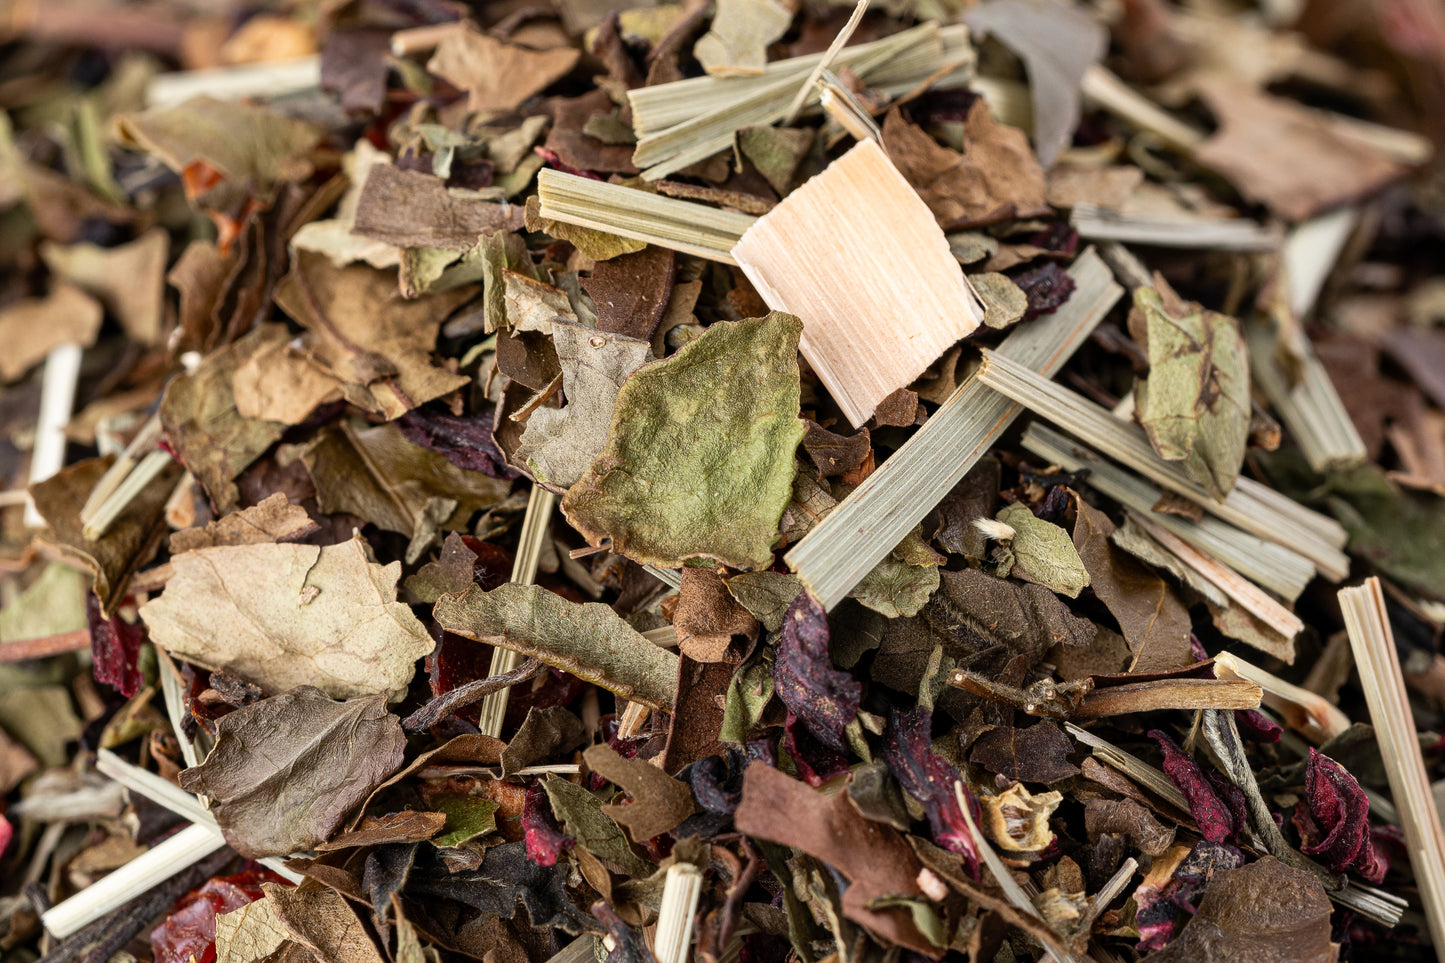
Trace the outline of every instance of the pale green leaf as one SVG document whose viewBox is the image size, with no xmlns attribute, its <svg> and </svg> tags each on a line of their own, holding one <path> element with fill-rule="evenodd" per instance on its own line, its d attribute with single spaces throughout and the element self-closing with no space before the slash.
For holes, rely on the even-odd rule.
<svg viewBox="0 0 1445 963">
<path fill-rule="evenodd" d="M 1028 507 L 1020 504 L 1004 506 L 997 515 L 997 519 L 1014 529 L 1015 534 L 1010 542 L 1015 563 L 1010 574 L 1025 581 L 1041 585 L 1071 598 L 1076 598 L 1082 589 L 1090 584 L 1089 575 L 1068 533 L 1058 525 L 1036 517 Z"/>
<path fill-rule="evenodd" d="M 566 832 L 577 840 L 577 845 L 631 877 L 647 877 L 656 869 L 634 852 L 620 829 L 603 811 L 600 800 L 581 786 L 555 776 L 549 776 L 543 784 L 555 814 L 562 822 Z"/>
<path fill-rule="evenodd" d="M 457 847 L 470 840 L 496 830 L 495 814 L 499 807 L 497 801 L 484 797 L 458 793 L 446 793 L 432 798 L 432 804 L 436 810 L 446 814 L 447 819 L 443 832 L 430 841 L 438 847 Z"/>
</svg>

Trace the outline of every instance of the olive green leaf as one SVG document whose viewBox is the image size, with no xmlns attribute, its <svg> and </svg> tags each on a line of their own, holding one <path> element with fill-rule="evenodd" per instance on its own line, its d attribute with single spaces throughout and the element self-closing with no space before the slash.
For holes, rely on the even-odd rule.
<svg viewBox="0 0 1445 963">
<path fill-rule="evenodd" d="M 1014 562 L 1010 574 L 1025 581 L 1041 585 L 1071 598 L 1076 598 L 1082 589 L 1090 584 L 1089 575 L 1068 533 L 1058 525 L 1039 518 L 1026 505 L 1014 504 L 1003 507 L 995 517 L 1016 532 L 1010 541 Z"/>
<path fill-rule="evenodd" d="M 1242 465 L 1251 415 L 1247 350 L 1235 319 L 1171 298 L 1172 305 L 1154 288 L 1139 288 L 1134 295 L 1136 314 L 1131 317 L 1131 332 L 1145 343 L 1150 369 L 1147 378 L 1135 384 L 1138 419 L 1157 453 L 1166 460 L 1183 462 L 1190 475 L 1220 500 L 1232 490 Z"/>
<path fill-rule="evenodd" d="M 774 312 L 763 318 L 717 323 L 670 358 L 638 369 L 619 390 L 606 448 L 561 502 L 566 518 L 595 546 L 610 538 L 612 551 L 642 563 L 674 568 L 691 558 L 709 558 L 740 569 L 768 568 L 783 511 L 791 497 L 797 447 L 806 429 L 799 415 L 800 388 L 797 347 L 803 324 L 791 315 Z"/>
</svg>

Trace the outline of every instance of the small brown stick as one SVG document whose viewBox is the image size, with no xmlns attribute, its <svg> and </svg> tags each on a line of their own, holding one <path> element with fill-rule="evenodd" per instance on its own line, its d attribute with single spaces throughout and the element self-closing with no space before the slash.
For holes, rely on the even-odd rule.
<svg viewBox="0 0 1445 963">
<path fill-rule="evenodd" d="M 1090 719 L 1139 712 L 1171 709 L 1186 710 L 1211 709 L 1258 709 L 1263 693 L 1261 687 L 1251 682 L 1236 680 L 1190 679 L 1164 679 L 1094 689 L 1070 715 L 1074 718 Z"/>
<path fill-rule="evenodd" d="M 0 643 L 0 663 L 10 663 L 43 658 L 84 649 L 90 646 L 90 632 L 88 628 L 49 636 L 32 638 Z"/>
</svg>

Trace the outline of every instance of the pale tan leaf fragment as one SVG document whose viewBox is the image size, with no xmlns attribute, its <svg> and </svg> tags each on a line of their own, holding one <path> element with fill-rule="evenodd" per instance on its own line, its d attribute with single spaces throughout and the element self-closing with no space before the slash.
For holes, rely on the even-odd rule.
<svg viewBox="0 0 1445 963">
<path fill-rule="evenodd" d="M 710 30 L 694 45 L 694 54 L 709 74 L 720 76 L 762 74 L 767 61 L 767 47 L 787 31 L 793 16 L 793 9 L 776 0 L 719 0 Z"/>
<path fill-rule="evenodd" d="M 52 349 L 65 344 L 92 345 L 102 325 L 103 315 L 101 304 L 79 289 L 63 282 L 55 285 L 50 294 L 43 298 L 25 298 L 17 300 L 0 310 L 0 343 L 6 347 L 0 354 L 0 382 L 11 382 L 21 377 L 33 366 L 44 360 Z"/>
<path fill-rule="evenodd" d="M 171 554 L 176 555 L 189 551 L 225 545 L 238 545 L 296 541 L 317 530 L 318 526 L 301 506 L 291 503 L 284 492 L 276 492 L 254 506 L 237 511 L 209 523 L 203 528 L 184 529 L 172 535 L 169 543 Z"/>
</svg>

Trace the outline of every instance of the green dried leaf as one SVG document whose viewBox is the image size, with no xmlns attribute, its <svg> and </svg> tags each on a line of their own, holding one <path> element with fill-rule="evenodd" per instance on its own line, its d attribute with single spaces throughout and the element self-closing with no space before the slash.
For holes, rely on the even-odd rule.
<svg viewBox="0 0 1445 963">
<path fill-rule="evenodd" d="M 0 643 L 62 634 L 88 628 L 85 612 L 88 581 L 76 568 L 56 562 L 45 566 L 39 577 L 0 611 Z"/>
<path fill-rule="evenodd" d="M 438 847 L 457 847 L 470 840 L 496 830 L 495 813 L 500 807 L 496 801 L 488 798 L 460 793 L 445 793 L 432 798 L 431 803 L 435 810 L 445 813 L 447 820 L 443 832 L 430 841 Z"/>
<path fill-rule="evenodd" d="M 1015 530 L 1011 543 L 1014 564 L 1010 574 L 1025 581 L 1041 585 L 1071 598 L 1076 598 L 1082 589 L 1090 584 L 1089 574 L 1070 537 L 1060 526 L 1036 517 L 1028 507 L 1020 504 L 1012 504 L 1001 509 L 995 517 Z"/>
<path fill-rule="evenodd" d="M 1147 378 L 1135 384 L 1137 415 L 1156 452 L 1167 461 L 1182 461 L 1190 475 L 1220 500 L 1233 488 L 1245 455 L 1251 412 L 1247 350 L 1235 319 L 1185 303 L 1170 293 L 1169 304 L 1159 290 L 1141 287 L 1134 292 L 1135 311 L 1130 318 L 1131 333 L 1145 346 L 1151 370 Z"/>
<path fill-rule="evenodd" d="M 647 242 L 540 217 L 540 199 L 535 195 L 528 198 L 526 208 L 527 230 L 540 231 L 552 237 L 571 243 L 578 251 L 595 261 L 609 260 L 622 255 L 641 251 L 647 247 Z"/>
<path fill-rule="evenodd" d="M 552 335 L 561 368 L 566 405 L 560 409 L 541 407 L 532 412 L 513 458 L 526 463 L 538 483 L 565 489 L 576 483 L 605 446 L 617 394 L 624 380 L 650 358 L 650 343 L 616 334 L 593 330 L 576 323 L 553 320 Z"/>
<path fill-rule="evenodd" d="M 445 595 L 435 604 L 434 617 L 446 631 L 533 657 L 652 708 L 671 709 L 675 695 L 679 656 L 650 642 L 618 616 L 609 606 L 598 603 L 575 604 L 544 588 L 507 583 L 489 592 L 475 585 L 460 595 Z"/>
<path fill-rule="evenodd" d="M 985 309 L 983 321 L 985 325 L 996 330 L 1005 328 L 1021 319 L 1028 309 L 1028 295 L 1012 280 L 1002 273 L 989 272 L 969 276 L 968 280 L 979 297 Z"/>
<path fill-rule="evenodd" d="M 725 580 L 726 587 L 733 598 L 761 622 L 768 631 L 775 632 L 780 629 L 784 613 L 792 602 L 803 590 L 802 582 L 794 575 L 770 571 L 761 571 L 741 574 Z"/>
<path fill-rule="evenodd" d="M 710 31 L 696 42 L 693 53 L 710 75 L 761 75 L 767 60 L 767 47 L 786 32 L 793 18 L 794 8 L 774 0 L 719 0 Z"/>
<path fill-rule="evenodd" d="M 759 721 L 767 704 L 773 695 L 774 689 L 772 662 L 760 651 L 736 671 L 729 685 L 722 722 L 719 730 L 718 739 L 725 742 L 741 743 L 746 741 L 750 731 Z"/>
<path fill-rule="evenodd" d="M 939 566 L 947 559 L 931 549 L 922 541 L 919 530 L 915 529 L 850 592 L 848 596 L 888 618 L 911 617 L 918 613 L 940 585 Z"/>
<path fill-rule="evenodd" d="M 577 845 L 631 877 L 648 877 L 656 868 L 635 853 L 615 823 L 604 814 L 600 800 L 582 787 L 555 776 L 549 776 L 543 784 L 556 817 L 563 822 L 566 832 L 577 840 Z"/>
<path fill-rule="evenodd" d="M 800 386 L 796 351 L 803 324 L 791 315 L 774 312 L 763 318 L 717 323 L 671 358 L 640 368 L 619 391 L 606 449 L 561 502 L 566 517 L 594 545 L 610 538 L 613 551 L 643 563 L 675 568 L 692 558 L 708 558 L 740 569 L 768 568 L 781 517 L 791 497 L 797 447 L 806 429 L 799 416 Z"/>
<path fill-rule="evenodd" d="M 796 129 L 764 125 L 741 128 L 737 135 L 738 148 L 744 157 L 751 162 L 780 196 L 787 194 L 792 187 L 802 162 L 812 148 L 815 134 L 811 128 Z"/>
</svg>

